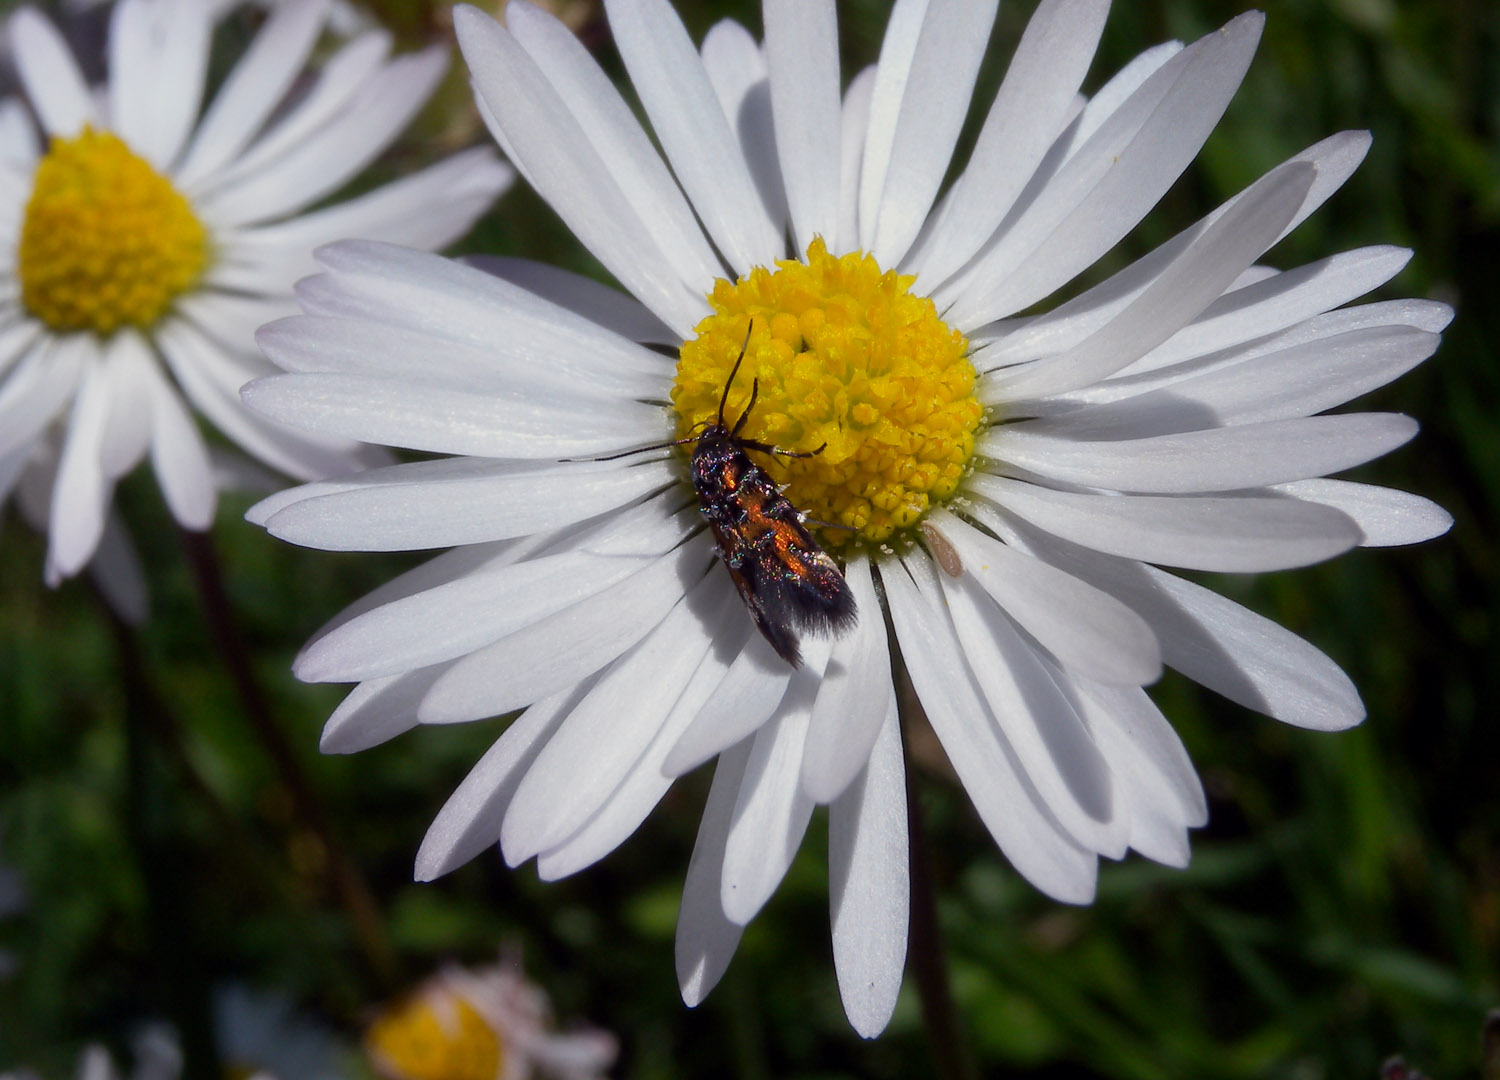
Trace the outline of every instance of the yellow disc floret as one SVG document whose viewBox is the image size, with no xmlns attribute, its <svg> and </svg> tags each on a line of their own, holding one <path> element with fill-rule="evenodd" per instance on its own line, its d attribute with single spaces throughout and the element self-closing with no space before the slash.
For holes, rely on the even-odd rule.
<svg viewBox="0 0 1500 1080">
<path fill-rule="evenodd" d="M 126 325 L 148 329 L 165 313 L 174 299 L 198 281 L 208 257 L 207 233 L 188 202 L 167 179 L 113 134 L 85 129 L 76 138 L 56 138 L 37 168 L 21 232 L 17 261 L 23 303 L 34 316 L 58 333 L 87 330 L 106 335 Z"/>
<path fill-rule="evenodd" d="M 756 403 L 740 437 L 812 456 L 796 459 L 757 453 L 756 460 L 785 488 L 788 499 L 811 520 L 845 527 L 818 530 L 824 545 L 836 548 L 854 541 L 879 542 L 912 529 L 932 505 L 951 497 L 965 473 L 984 412 L 974 393 L 976 377 L 963 335 L 942 323 L 931 300 L 910 292 L 914 277 L 883 270 L 869 254 L 830 255 L 821 239 L 812 241 L 805 261 L 782 260 L 775 269 L 757 268 L 739 282 L 717 281 L 709 299 L 716 312 L 697 325 L 697 337 L 683 345 L 671 396 L 679 418 L 678 436 L 685 438 L 716 417 L 722 392 L 752 322 L 748 347 L 724 412 L 731 428 L 757 387 Z"/>
<path fill-rule="evenodd" d="M 500 1075 L 505 1047 L 498 1033 L 467 1000 L 457 994 L 438 989 L 416 994 L 388 1008 L 366 1032 L 366 1049 L 381 1075 L 400 1080 L 493 1080 Z"/>
</svg>

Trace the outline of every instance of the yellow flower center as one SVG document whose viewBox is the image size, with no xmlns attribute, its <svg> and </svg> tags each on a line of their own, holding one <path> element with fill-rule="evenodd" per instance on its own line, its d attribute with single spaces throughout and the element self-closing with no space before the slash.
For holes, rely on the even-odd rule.
<svg viewBox="0 0 1500 1080">
<path fill-rule="evenodd" d="M 372 1024 L 365 1036 L 366 1049 L 382 1075 L 405 1080 L 494 1080 L 499 1075 L 505 1047 L 500 1037 L 467 1000 L 455 994 L 435 991 L 419 994 L 393 1005 Z"/>
<path fill-rule="evenodd" d="M 757 387 L 756 403 L 740 436 L 801 454 L 824 449 L 803 459 L 756 453 L 756 459 L 811 521 L 844 527 L 818 530 L 825 546 L 881 542 L 915 528 L 930 507 L 951 497 L 968 467 L 984 412 L 974 393 L 976 377 L 963 335 L 942 323 L 931 300 L 909 292 L 915 277 L 884 271 L 869 254 L 830 255 L 820 237 L 809 246 L 806 261 L 780 261 L 775 270 L 756 268 L 739 282 L 717 281 L 708 299 L 716 311 L 697 325 L 697 337 L 682 346 L 671 397 L 678 415 L 678 437 L 686 438 L 716 420 L 720 399 L 752 320 L 753 329 L 724 411 L 725 424 L 732 428 Z"/>
<path fill-rule="evenodd" d="M 164 314 L 174 299 L 198 280 L 208 258 L 208 234 L 185 197 L 163 176 L 115 135 L 86 128 L 75 139 L 56 138 L 37 168 L 21 232 L 17 261 L 23 302 L 32 314 L 57 332 L 89 330 L 106 335 L 126 325 L 148 328 Z"/>
</svg>

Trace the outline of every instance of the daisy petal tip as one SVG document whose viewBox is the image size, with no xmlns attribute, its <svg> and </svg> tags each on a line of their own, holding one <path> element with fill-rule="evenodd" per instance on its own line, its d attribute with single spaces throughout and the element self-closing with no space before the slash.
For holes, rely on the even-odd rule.
<svg viewBox="0 0 1500 1080">
<path fill-rule="evenodd" d="M 1452 528 L 1454 524 L 1454 519 L 1450 513 L 1440 506 L 1434 503 L 1430 504 L 1429 517 L 1421 534 L 1414 538 L 1411 543 L 1419 543 L 1434 539 L 1447 534 Z"/>
<path fill-rule="evenodd" d="M 500 853 L 508 868 L 514 869 L 540 853 L 542 847 L 538 842 L 537 830 L 531 824 L 514 816 L 517 805 L 513 803 L 502 822 L 499 840 Z"/>
<path fill-rule="evenodd" d="M 259 526 L 264 527 L 271 516 L 275 514 L 279 506 L 279 501 L 275 495 L 257 502 L 245 511 L 244 520 L 248 523 Z"/>
<path fill-rule="evenodd" d="M 457 4 L 452 10 L 453 25 L 460 49 L 467 54 L 467 49 L 479 42 L 483 36 L 501 28 L 495 19 L 480 9 L 470 4 Z"/>
<path fill-rule="evenodd" d="M 1259 10 L 1252 9 L 1232 19 L 1220 29 L 1220 33 L 1227 35 L 1231 33 L 1249 35 L 1258 41 L 1263 30 L 1266 18 L 1265 13 Z"/>
<path fill-rule="evenodd" d="M 838 799 L 848 788 L 858 773 L 858 768 L 853 770 L 828 768 L 816 769 L 804 768 L 801 774 L 801 787 L 804 795 L 818 805 L 828 805 Z"/>
<path fill-rule="evenodd" d="M 347 681 L 339 676 L 335 669 L 336 665 L 325 646 L 328 638 L 320 638 L 307 644 L 294 659 L 291 668 L 293 675 L 300 681 L 308 683 L 317 683 Z"/>
<path fill-rule="evenodd" d="M 862 1039 L 872 1040 L 880 1036 L 889 1024 L 894 1008 L 895 1002 L 893 997 L 889 1002 L 845 1002 L 845 1014 L 852 1028 Z M 877 988 L 872 981 L 868 988 L 873 993 Z"/>
<path fill-rule="evenodd" d="M 413 881 L 420 883 L 429 883 L 438 879 L 457 868 L 458 864 L 453 861 L 449 845 L 439 840 L 439 836 L 430 828 L 414 860 L 413 873 Z"/>
<path fill-rule="evenodd" d="M 711 987 L 705 986 L 701 965 L 696 965 L 689 971 L 679 973 L 679 984 L 680 994 L 685 1006 L 689 1008 L 695 1008 L 702 1003 Z"/>
</svg>

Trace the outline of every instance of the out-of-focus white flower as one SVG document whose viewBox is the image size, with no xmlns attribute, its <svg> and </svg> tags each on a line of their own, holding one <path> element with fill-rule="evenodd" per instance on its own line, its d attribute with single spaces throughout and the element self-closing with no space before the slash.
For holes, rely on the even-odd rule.
<svg viewBox="0 0 1500 1080">
<path fill-rule="evenodd" d="M 213 1006 L 214 1044 L 226 1077 L 247 1080 L 336 1080 L 349 1074 L 339 1060 L 347 1052 L 330 1031 L 296 1012 L 288 999 L 282 995 L 258 993 L 233 984 L 215 991 Z M 185 1065 L 179 1035 L 169 1023 L 155 1021 L 142 1025 L 133 1036 L 130 1072 L 122 1073 L 104 1046 L 90 1045 L 79 1055 L 77 1080 L 154 1080 L 180 1080 Z M 0 1075 L 0 1080 L 27 1080 L 34 1075 L 28 1071 Z"/>
<path fill-rule="evenodd" d="M 366 236 L 435 249 L 462 235 L 510 181 L 511 173 L 488 149 L 473 150 L 352 199 L 306 212 L 348 182 L 396 138 L 433 89 L 448 63 L 440 47 L 392 59 L 388 34 L 369 31 L 346 42 L 309 78 L 303 73 L 331 9 L 327 0 L 280 2 L 201 115 L 214 19 L 203 0 L 123 0 L 111 10 L 107 86 L 91 88 L 52 23 L 30 7 L 11 13 L 4 26 L 30 109 L 13 99 L 0 104 L 0 272 L 8 284 L 0 298 L 0 498 L 30 469 L 46 475 L 47 579 L 53 583 L 80 570 L 99 549 L 116 481 L 149 455 L 166 502 L 183 527 L 204 529 L 216 506 L 215 468 L 187 402 L 242 448 L 280 472 L 306 480 L 348 470 L 364 458 L 349 440 L 292 434 L 243 410 L 236 394 L 241 383 L 268 370 L 251 337 L 256 325 L 294 308 L 290 287 L 313 265 L 311 249 L 338 237 Z"/>
<path fill-rule="evenodd" d="M 222 1066 L 233 1076 L 267 1076 L 287 1080 L 336 1080 L 347 1073 L 340 1060 L 345 1050 L 331 1031 L 295 1011 L 292 1001 L 283 995 L 252 991 L 243 986 L 232 984 L 216 989 L 213 1004 L 215 1042 Z"/>
<path fill-rule="evenodd" d="M 448 966 L 409 995 L 386 1008 L 369 1027 L 364 1041 L 371 1062 L 385 1080 L 526 1080 L 534 1074 L 565 1080 L 593 1080 L 604 1075 L 617 1056 L 617 1042 L 611 1034 L 594 1028 L 562 1033 L 555 1031 L 546 994 L 511 964 L 476 969 Z"/>
<path fill-rule="evenodd" d="M 1343 132 L 1298 154 L 1149 255 L 1040 315 L 1028 313 L 1116 246 L 1191 162 L 1242 80 L 1264 20 L 1250 12 L 1193 44 L 1151 48 L 1086 99 L 1078 93 L 1106 18 L 1103 0 L 1045 0 L 1037 7 L 961 172 L 944 191 L 997 4 L 897 2 L 878 62 L 841 88 L 833 2 L 765 0 L 766 42 L 725 21 L 696 49 L 667 0 L 607 0 L 611 28 L 654 136 L 567 30 L 529 4 L 512 2 L 505 27 L 463 6 L 455 23 L 487 123 L 509 157 L 631 296 L 534 264 L 498 259 L 480 270 L 380 244 L 335 244 L 299 294 L 307 314 L 267 326 L 259 341 L 288 373 L 247 386 L 245 399 L 272 418 L 319 432 L 453 456 L 291 490 L 259 504 L 250 517 L 292 542 L 336 550 L 454 548 L 353 605 L 307 646 L 295 667 L 302 679 L 359 682 L 324 730 L 326 750 L 360 750 L 422 723 L 453 723 L 523 709 L 438 815 L 417 858 L 418 877 L 435 878 L 498 842 L 511 865 L 534 857 L 549 880 L 587 867 L 631 834 L 678 775 L 719 755 L 678 918 L 677 964 L 685 1001 L 701 1001 L 790 864 L 817 804 L 829 804 L 833 953 L 846 1012 L 862 1035 L 881 1031 L 897 998 L 907 941 L 907 835 L 894 654 L 980 816 L 1015 868 L 1047 895 L 1076 904 L 1093 898 L 1098 860 L 1137 852 L 1182 866 L 1207 804 L 1179 739 L 1142 689 L 1167 665 L 1249 707 L 1309 729 L 1343 729 L 1365 715 L 1354 686 L 1325 654 L 1262 617 L 1160 566 L 1236 573 L 1298 568 L 1361 545 L 1407 544 L 1443 533 L 1451 519 L 1425 498 L 1325 477 L 1381 456 L 1414 436 L 1416 422 L 1395 414 L 1319 415 L 1390 381 L 1431 355 L 1451 310 L 1422 300 L 1343 306 L 1397 274 L 1410 252 L 1373 246 L 1282 272 L 1259 260 L 1342 184 L 1366 154 L 1368 135 Z M 804 642 L 800 668 L 778 657 L 745 610 L 797 611 L 796 528 L 741 460 L 687 486 L 679 452 L 628 453 L 697 435 L 721 416 L 747 439 L 804 456 L 751 455 L 839 558 L 859 612 L 852 632 Z M 729 573 L 699 509 L 717 516 Z"/>
</svg>

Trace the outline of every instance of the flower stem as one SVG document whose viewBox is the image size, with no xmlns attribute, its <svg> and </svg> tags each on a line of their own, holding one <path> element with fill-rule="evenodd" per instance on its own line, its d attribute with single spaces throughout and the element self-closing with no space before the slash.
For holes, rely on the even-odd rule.
<svg viewBox="0 0 1500 1080">
<path fill-rule="evenodd" d="M 897 661 L 897 694 L 901 714 L 907 790 L 908 840 L 911 901 L 910 912 L 909 962 L 914 976 L 924 1024 L 937 1075 L 947 1080 L 977 1080 L 978 1072 L 954 1000 L 937 908 L 937 902 L 920 796 L 914 781 L 914 764 L 906 734 L 915 717 L 926 723 L 903 666 Z"/>
<path fill-rule="evenodd" d="M 357 865 L 349 857 L 287 737 L 278 724 L 256 676 L 229 604 L 217 555 L 209 533 L 178 530 L 186 558 L 192 570 L 210 633 L 236 688 L 245 715 L 259 743 L 276 768 L 290 797 L 293 813 L 322 849 L 332 890 L 351 920 L 356 942 L 378 984 L 389 992 L 397 986 L 396 962 L 374 896 Z"/>
<path fill-rule="evenodd" d="M 161 822 L 170 817 L 170 786 L 159 781 L 162 763 L 152 751 L 165 721 L 161 702 L 148 677 L 134 634 L 96 590 L 95 595 L 109 622 L 116 648 L 124 697 L 124 725 L 127 777 L 125 827 L 137 857 L 146 900 L 146 932 L 152 958 L 149 967 L 159 1005 L 172 1018 L 183 1054 L 184 1080 L 209 1080 L 221 1072 L 215 1048 L 205 974 L 197 959 L 200 955 L 188 929 L 192 926 L 180 899 L 186 894 L 179 877 L 181 851 L 163 836 Z"/>
</svg>

